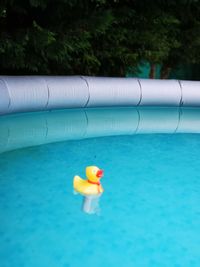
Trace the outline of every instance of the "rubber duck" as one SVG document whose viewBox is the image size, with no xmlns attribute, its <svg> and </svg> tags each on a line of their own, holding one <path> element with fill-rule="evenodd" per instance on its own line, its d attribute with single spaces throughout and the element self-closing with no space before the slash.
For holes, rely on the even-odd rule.
<svg viewBox="0 0 200 267">
<path fill-rule="evenodd" d="M 87 180 L 85 180 L 78 176 L 79 175 L 74 176 L 73 184 L 75 191 L 81 194 L 86 195 L 98 195 L 102 193 L 103 193 L 103 189 L 100 183 L 100 178 L 102 178 L 103 174 L 103 170 L 102 170 L 95 166 L 89 166 L 87 167 L 86 168 L 86 174 Z"/>
</svg>

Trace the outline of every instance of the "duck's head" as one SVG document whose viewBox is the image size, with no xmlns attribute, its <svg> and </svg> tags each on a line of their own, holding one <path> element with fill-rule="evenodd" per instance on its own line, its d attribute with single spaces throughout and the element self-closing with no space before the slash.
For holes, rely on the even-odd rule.
<svg viewBox="0 0 200 267">
<path fill-rule="evenodd" d="M 94 182 L 99 182 L 99 179 L 103 177 L 103 170 L 102 170 L 95 166 L 88 166 L 86 169 L 86 175 L 89 181 Z"/>
</svg>

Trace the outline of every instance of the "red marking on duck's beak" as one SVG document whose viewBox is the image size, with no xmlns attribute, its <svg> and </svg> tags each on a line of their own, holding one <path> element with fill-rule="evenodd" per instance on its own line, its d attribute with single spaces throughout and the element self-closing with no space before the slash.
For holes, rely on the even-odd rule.
<svg viewBox="0 0 200 267">
<path fill-rule="evenodd" d="M 96 175 L 98 178 L 102 178 L 103 174 L 104 174 L 103 170 L 98 170 L 96 174 Z"/>
</svg>

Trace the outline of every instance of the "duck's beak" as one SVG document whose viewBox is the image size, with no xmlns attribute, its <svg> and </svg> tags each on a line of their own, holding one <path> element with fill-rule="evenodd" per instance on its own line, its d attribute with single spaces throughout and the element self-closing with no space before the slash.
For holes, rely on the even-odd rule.
<svg viewBox="0 0 200 267">
<path fill-rule="evenodd" d="M 102 178 L 104 173 L 103 170 L 99 169 L 96 174 L 96 175 L 98 178 Z"/>
</svg>

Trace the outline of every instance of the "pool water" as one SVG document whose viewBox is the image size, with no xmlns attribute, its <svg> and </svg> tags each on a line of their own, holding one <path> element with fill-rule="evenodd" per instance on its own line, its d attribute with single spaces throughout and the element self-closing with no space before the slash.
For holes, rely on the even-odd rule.
<svg viewBox="0 0 200 267">
<path fill-rule="evenodd" d="M 118 266 L 163 266 L 200 266 L 200 134 L 179 134 L 175 135 L 161 134 L 104 137 L 62 142 L 17 150 L 0 154 L 0 267 L 66 267 L 93 266 L 97 267 Z M 102 183 L 105 191 L 99 200 L 99 207 L 97 213 L 89 214 L 83 211 L 83 196 L 73 194 L 72 181 L 75 174 L 85 177 L 85 168 L 89 165 L 96 165 L 104 169 L 105 174 Z"/>
</svg>

